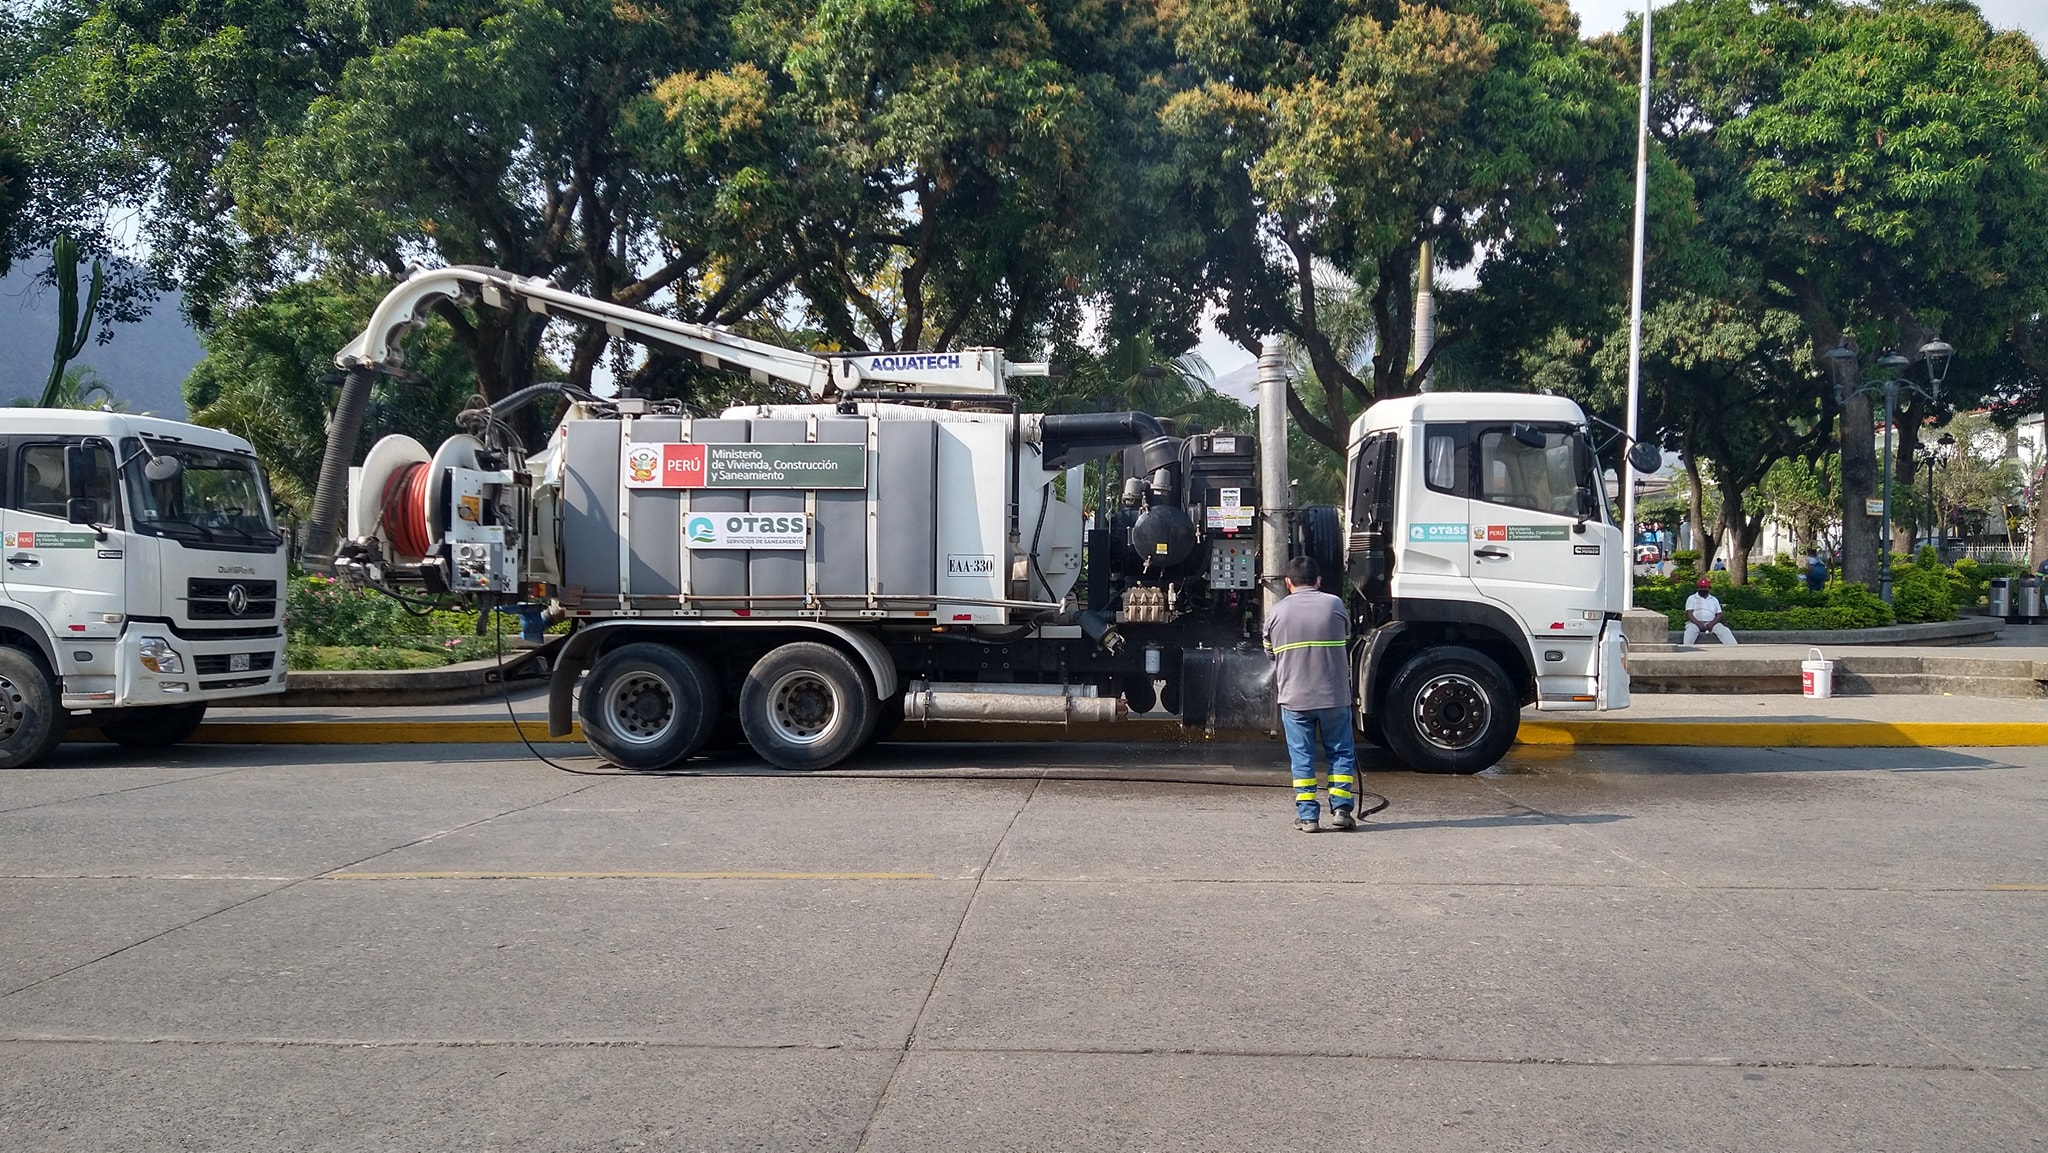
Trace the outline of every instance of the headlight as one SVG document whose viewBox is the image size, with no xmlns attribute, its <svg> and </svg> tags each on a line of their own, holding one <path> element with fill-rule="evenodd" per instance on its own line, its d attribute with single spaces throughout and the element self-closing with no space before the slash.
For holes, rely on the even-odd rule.
<svg viewBox="0 0 2048 1153">
<path fill-rule="evenodd" d="M 141 663 L 149 671 L 164 674 L 183 674 L 182 656 L 162 637 L 145 637 L 140 640 L 138 651 Z"/>
</svg>

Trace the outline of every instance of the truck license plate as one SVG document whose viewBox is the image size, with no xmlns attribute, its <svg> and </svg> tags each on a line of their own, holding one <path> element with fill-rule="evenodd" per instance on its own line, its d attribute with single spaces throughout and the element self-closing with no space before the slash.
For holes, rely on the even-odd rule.
<svg viewBox="0 0 2048 1153">
<path fill-rule="evenodd" d="M 251 654 L 231 654 L 228 663 L 229 672 L 245 672 L 251 670 Z"/>
</svg>

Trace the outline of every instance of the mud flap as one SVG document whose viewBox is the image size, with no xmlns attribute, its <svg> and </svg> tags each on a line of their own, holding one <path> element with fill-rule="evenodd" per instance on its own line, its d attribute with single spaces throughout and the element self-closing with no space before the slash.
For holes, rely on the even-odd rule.
<svg viewBox="0 0 2048 1153">
<path fill-rule="evenodd" d="M 1246 653 L 1214 649 L 1198 648 L 1183 651 L 1181 671 L 1182 725 L 1212 737 L 1220 730 L 1254 730 L 1272 733 L 1279 729 L 1274 671 L 1271 658 L 1263 652 Z"/>
</svg>

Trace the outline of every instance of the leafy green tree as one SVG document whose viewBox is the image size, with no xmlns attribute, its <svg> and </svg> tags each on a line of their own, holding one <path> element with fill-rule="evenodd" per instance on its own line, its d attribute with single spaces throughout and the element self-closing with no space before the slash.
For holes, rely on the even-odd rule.
<svg viewBox="0 0 2048 1153">
<path fill-rule="evenodd" d="M 1162 112 L 1182 180 L 1210 235 L 1188 259 L 1190 285 L 1223 302 L 1217 325 L 1249 350 L 1267 333 L 1284 333 L 1303 347 L 1324 395 L 1313 409 L 1294 391 L 1289 414 L 1314 440 L 1340 453 L 1351 414 L 1376 398 L 1413 392 L 1430 363 L 1409 370 L 1410 286 L 1424 240 L 1448 268 L 1467 264 L 1484 248 L 1481 288 L 1541 313 L 1566 295 L 1551 268 L 1565 235 L 1593 249 L 1622 236 L 1624 165 L 1628 100 L 1595 48 L 1581 41 L 1566 7 L 1523 0 L 1465 0 L 1419 5 L 1350 2 L 1282 7 L 1245 0 L 1193 0 L 1177 10 L 1176 43 L 1193 77 Z M 1350 364 L 1324 321 L 1325 278 L 1333 271 L 1369 306 L 1374 337 L 1369 362 Z M 1472 330 L 1453 324 L 1435 348 L 1451 347 Z"/>
<path fill-rule="evenodd" d="M 1838 373 L 1847 574 L 1864 582 L 1875 578 L 1875 522 L 1861 511 L 1876 482 L 1870 398 L 1855 390 L 1878 352 L 1895 347 L 1910 357 L 1937 332 L 1960 351 L 1959 368 L 1991 353 L 2048 304 L 2048 76 L 2037 48 L 2023 34 L 1994 32 L 1973 6 L 1907 1 L 1874 7 L 1824 0 L 1685 0 L 1659 12 L 1658 136 L 1696 185 L 1704 275 L 1719 280 L 1708 291 L 1798 313 L 1815 355 L 1852 340 L 1862 359 Z M 1961 373 L 1950 379 L 1950 397 L 1968 402 L 1986 383 Z M 1917 430 L 1926 409 L 1905 393 L 1898 427 Z M 1915 439 L 1910 430 L 1898 446 L 1901 477 L 1910 478 Z"/>
<path fill-rule="evenodd" d="M 1660 432 L 1691 461 L 1705 463 L 1718 495 L 1721 525 L 1697 537 L 1705 559 L 1723 556 L 1735 584 L 1746 583 L 1748 553 L 1760 534 L 1769 505 L 1755 499 L 1755 489 L 1781 461 L 1821 455 L 1827 440 L 1822 376 L 1816 368 L 1799 316 L 1781 309 L 1753 309 L 1697 295 L 1679 294 L 1649 310 L 1644 316 L 1643 373 L 1659 385 L 1645 392 L 1640 418 L 1646 428 Z M 1626 333 L 1616 333 L 1593 357 L 1610 390 L 1619 390 L 1628 370 Z M 1695 519 L 1695 532 L 1707 529 Z"/>
</svg>

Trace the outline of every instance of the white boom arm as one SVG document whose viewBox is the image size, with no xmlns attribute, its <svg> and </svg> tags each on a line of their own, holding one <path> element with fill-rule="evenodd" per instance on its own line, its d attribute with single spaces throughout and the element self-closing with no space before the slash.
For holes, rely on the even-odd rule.
<svg viewBox="0 0 2048 1153">
<path fill-rule="evenodd" d="M 866 388 L 915 392 L 1006 393 L 1008 377 L 1048 375 L 1046 363 L 1007 363 L 999 349 L 978 348 L 936 353 L 916 352 L 822 356 L 781 348 L 715 326 L 680 321 L 557 288 L 547 280 L 476 266 L 457 266 L 416 272 L 390 292 L 375 310 L 365 330 L 334 357 L 343 369 L 395 369 L 404 363 L 398 342 L 406 330 L 423 324 L 432 305 L 442 298 L 508 308 L 521 304 L 538 315 L 568 317 L 603 324 L 609 336 L 686 351 L 708 367 L 745 372 L 758 382 L 778 382 L 798 386 L 821 398 Z"/>
</svg>

